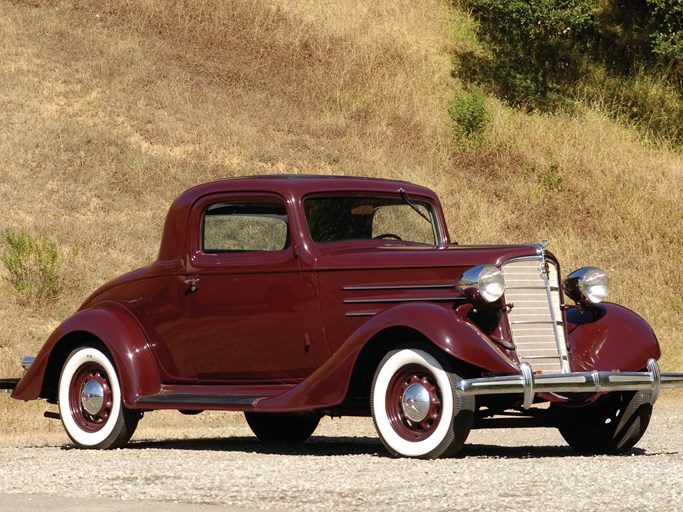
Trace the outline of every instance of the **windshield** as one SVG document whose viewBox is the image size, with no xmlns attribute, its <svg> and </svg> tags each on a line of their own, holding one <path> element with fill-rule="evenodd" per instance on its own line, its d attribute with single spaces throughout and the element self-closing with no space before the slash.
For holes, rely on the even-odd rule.
<svg viewBox="0 0 683 512">
<path fill-rule="evenodd" d="M 432 245 L 436 245 L 438 241 L 435 218 L 432 205 L 426 202 L 409 200 L 401 197 L 373 196 L 328 196 L 326 197 L 312 197 L 304 200 L 304 210 L 310 233 L 315 242 L 324 243 L 346 240 L 370 239 L 402 241 Z"/>
</svg>

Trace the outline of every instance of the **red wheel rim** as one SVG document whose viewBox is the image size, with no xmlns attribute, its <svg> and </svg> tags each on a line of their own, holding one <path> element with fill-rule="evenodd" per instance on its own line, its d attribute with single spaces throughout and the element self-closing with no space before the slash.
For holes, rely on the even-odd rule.
<svg viewBox="0 0 683 512">
<path fill-rule="evenodd" d="M 393 375 L 387 388 L 386 397 L 386 411 L 389 422 L 395 432 L 403 439 L 414 442 L 421 441 L 431 436 L 438 426 L 442 416 L 442 395 L 435 377 L 422 366 L 416 364 L 403 367 Z M 429 407 L 425 417 L 419 421 L 412 421 L 405 413 L 403 403 L 404 394 L 408 388 L 415 384 L 422 385 L 429 395 Z"/>
<path fill-rule="evenodd" d="M 110 383 L 106 371 L 99 364 L 91 363 L 80 367 L 71 380 L 69 392 L 69 402 L 71 415 L 78 427 L 87 432 L 96 432 L 103 428 L 106 424 L 111 415 L 113 404 L 112 393 Z M 103 394 L 103 399 L 101 408 L 95 413 L 88 412 L 83 405 L 83 395 L 86 385 L 94 381 L 101 386 Z"/>
</svg>

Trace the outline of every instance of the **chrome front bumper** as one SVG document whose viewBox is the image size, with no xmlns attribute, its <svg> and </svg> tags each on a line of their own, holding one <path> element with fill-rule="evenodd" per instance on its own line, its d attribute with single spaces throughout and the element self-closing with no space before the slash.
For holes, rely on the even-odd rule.
<svg viewBox="0 0 683 512">
<path fill-rule="evenodd" d="M 12 393 L 17 386 L 21 378 L 2 378 L 0 381 L 0 393 Z M 33 363 L 35 361 L 35 357 L 31 356 L 26 356 L 22 358 L 22 363 L 21 363 L 25 373 Z"/>
<path fill-rule="evenodd" d="M 521 375 L 468 379 L 458 381 L 459 391 L 466 395 L 482 395 L 519 393 L 523 394 L 523 408 L 530 408 L 537 393 L 595 393 L 621 391 L 651 391 L 650 403 L 654 404 L 659 395 L 660 389 L 683 387 L 683 373 L 661 373 L 656 359 L 650 359 L 647 364 L 648 372 L 603 372 L 597 371 L 560 374 L 534 374 L 528 363 L 520 363 Z"/>
</svg>

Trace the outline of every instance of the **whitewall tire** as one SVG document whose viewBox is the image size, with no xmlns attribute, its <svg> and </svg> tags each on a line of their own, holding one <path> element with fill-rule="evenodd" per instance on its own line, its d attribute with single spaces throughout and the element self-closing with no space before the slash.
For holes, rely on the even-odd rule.
<svg viewBox="0 0 683 512">
<path fill-rule="evenodd" d="M 62 369 L 59 384 L 58 399 L 61 421 L 68 435 L 77 447 L 101 449 L 117 448 L 125 445 L 133 434 L 140 416 L 138 412 L 127 409 L 123 406 L 121 390 L 117 373 L 110 359 L 98 348 L 89 346 L 78 348 L 71 352 Z"/>
<path fill-rule="evenodd" d="M 378 433 L 386 448 L 395 456 L 431 459 L 455 455 L 463 445 L 470 431 L 474 416 L 474 397 L 462 396 L 458 391 L 456 385 L 458 378 L 446 358 L 430 345 L 423 343 L 417 343 L 389 352 L 378 366 L 372 385 L 371 398 L 372 416 Z"/>
</svg>

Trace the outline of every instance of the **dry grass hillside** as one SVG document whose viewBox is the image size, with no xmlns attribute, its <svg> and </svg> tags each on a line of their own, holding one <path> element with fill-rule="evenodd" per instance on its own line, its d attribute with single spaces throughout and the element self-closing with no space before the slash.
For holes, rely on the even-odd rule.
<svg viewBox="0 0 683 512">
<path fill-rule="evenodd" d="M 459 52 L 472 49 L 472 20 L 445 0 L 387 0 L 379 3 L 354 0 L 132 1 L 0 0 L 0 231 L 23 228 L 35 236 L 44 235 L 57 243 L 62 256 L 60 294 L 52 301 L 23 302 L 5 279 L 0 284 L 0 376 L 16 375 L 19 356 L 35 352 L 54 327 L 98 285 L 123 272 L 145 264 L 155 257 L 167 204 L 184 189 L 197 183 L 235 175 L 289 172 L 365 175 L 407 179 L 436 189 L 444 202 L 452 233 L 461 243 L 549 241 L 567 271 L 589 263 L 608 269 L 613 282 L 613 300 L 633 308 L 653 324 L 663 344 L 665 369 L 683 368 L 683 250 L 683 156 L 679 151 L 647 143 L 632 129 L 617 124 L 595 108 L 579 107 L 570 115 L 521 114 L 488 97 L 493 119 L 481 145 L 461 140 L 453 134 L 447 109 L 454 92 L 464 87 L 452 74 Z"/>
</svg>

